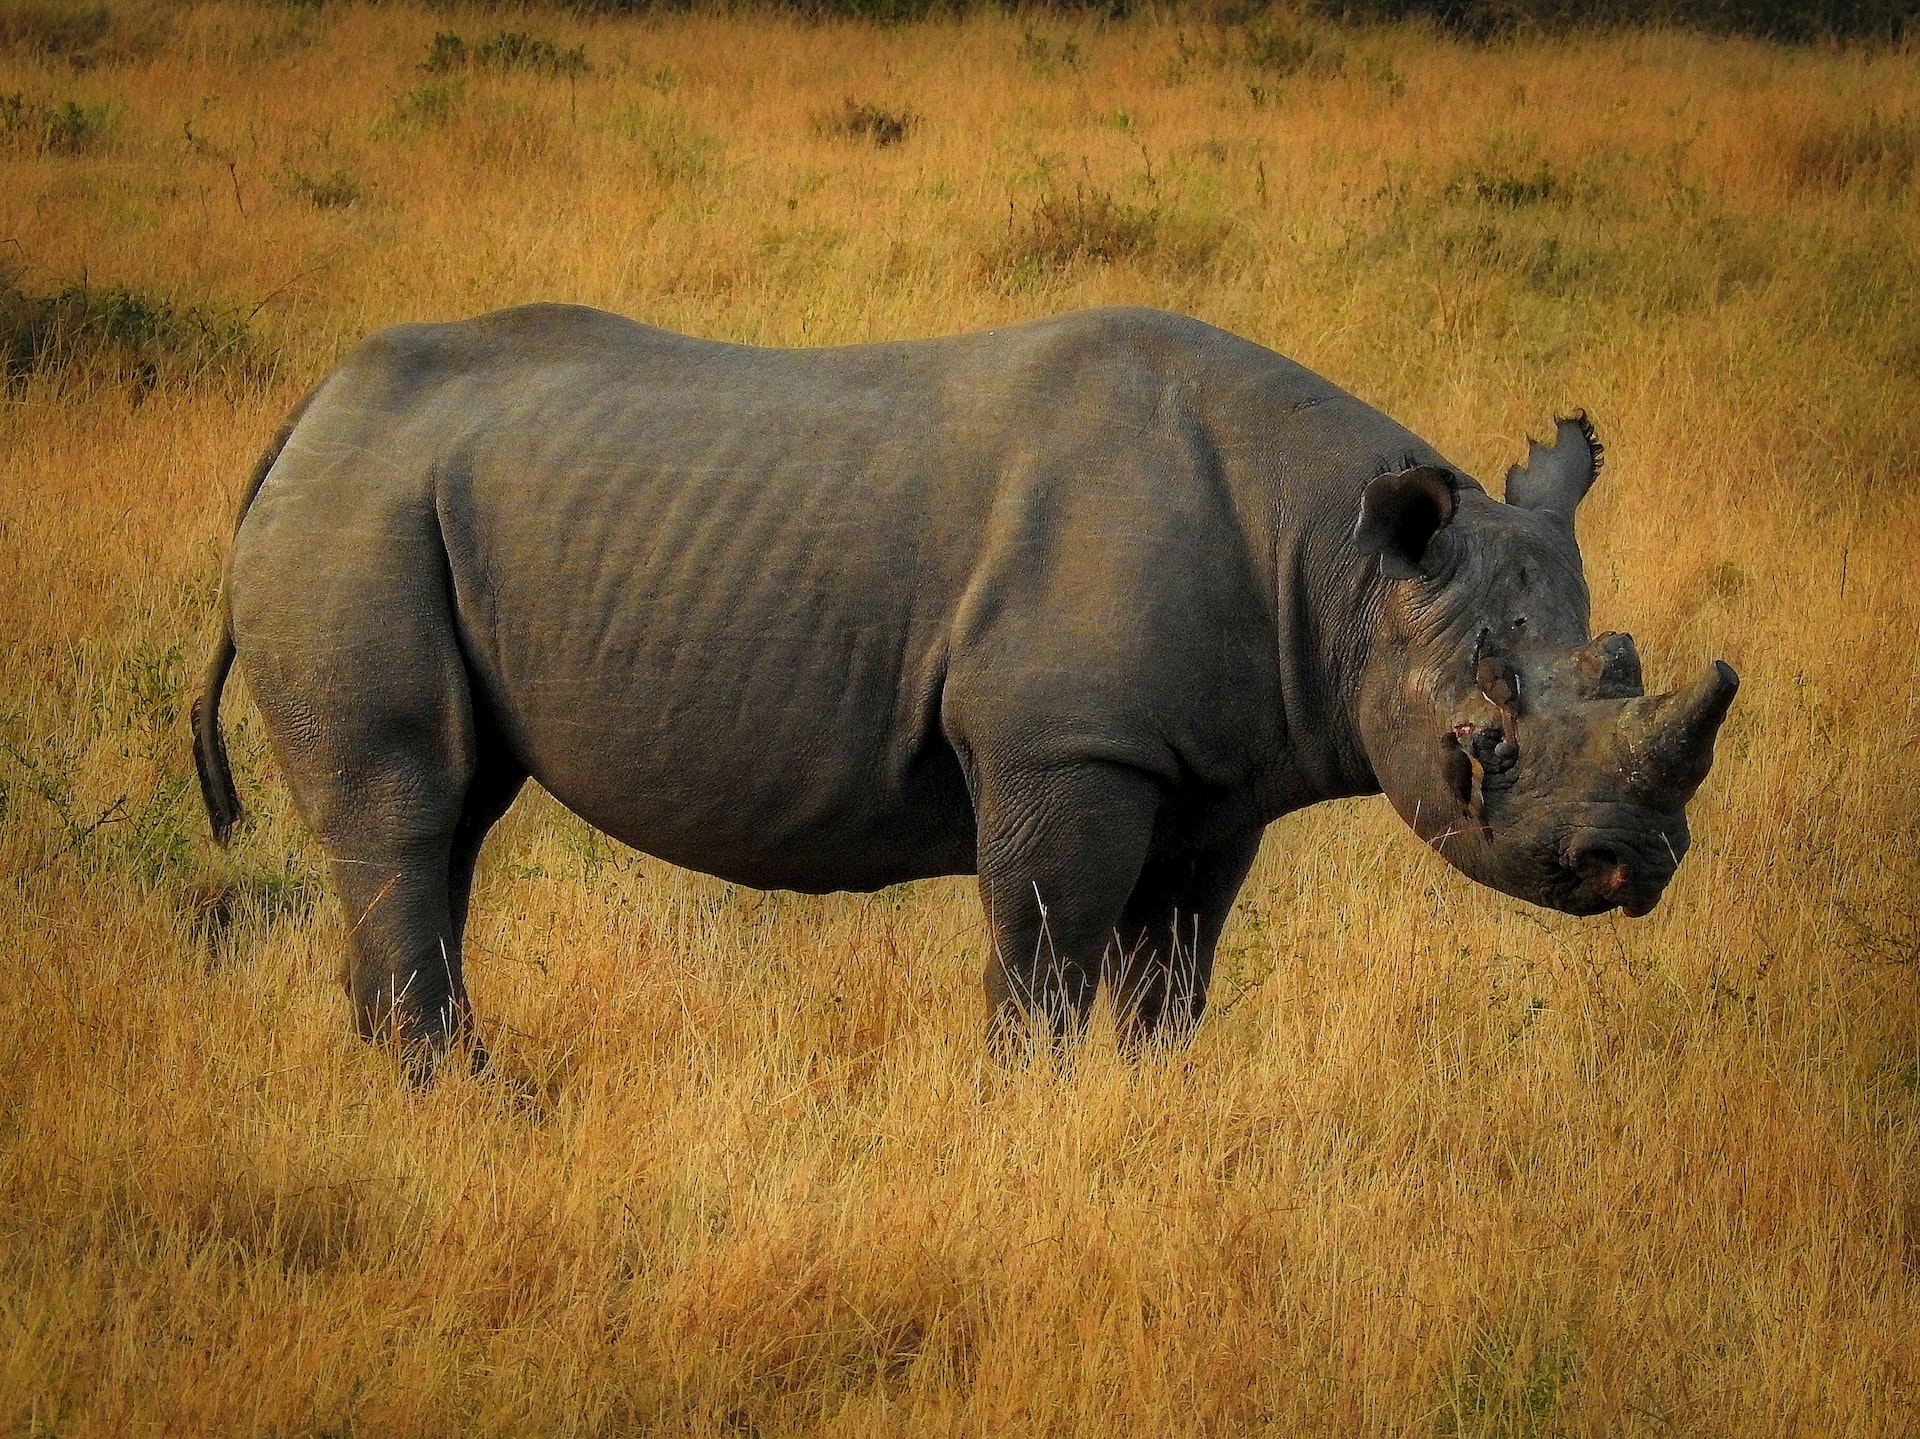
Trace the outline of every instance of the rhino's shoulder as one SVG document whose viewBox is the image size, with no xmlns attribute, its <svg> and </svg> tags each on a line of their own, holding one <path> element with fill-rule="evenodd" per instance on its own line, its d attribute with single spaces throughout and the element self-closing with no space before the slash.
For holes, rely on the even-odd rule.
<svg viewBox="0 0 1920 1439">
<path fill-rule="evenodd" d="M 502 364 L 535 363 L 637 348 L 702 344 L 590 306 L 540 303 L 503 309 L 455 322 L 401 324 L 382 329 L 360 342 L 342 361 L 341 370 L 377 371 L 393 377 L 434 378 Z"/>
<path fill-rule="evenodd" d="M 1190 316 L 1143 306 L 1106 306 L 1071 312 L 1014 326 L 998 333 L 1010 337 L 1023 335 L 1044 344 L 1110 357 L 1117 362 L 1156 362 L 1184 368 L 1202 360 L 1231 363 L 1236 357 L 1244 363 L 1279 358 L 1258 345 Z"/>
</svg>

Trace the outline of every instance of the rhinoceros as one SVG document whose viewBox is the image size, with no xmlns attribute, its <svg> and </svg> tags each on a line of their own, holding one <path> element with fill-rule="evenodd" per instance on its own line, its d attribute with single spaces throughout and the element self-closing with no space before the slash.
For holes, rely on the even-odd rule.
<svg viewBox="0 0 1920 1439">
<path fill-rule="evenodd" d="M 456 323 L 397 326 L 365 340 L 303 400 L 259 464 L 246 494 L 222 585 L 220 633 L 192 719 L 198 775 L 217 839 L 241 816 L 217 712 L 237 652 L 299 811 L 326 851 L 351 932 L 347 979 L 359 1030 L 437 1057 L 472 1033 L 460 946 L 480 846 L 530 777 L 591 825 L 645 853 L 751 887 L 860 892 L 935 875 L 976 874 L 991 941 L 985 977 L 990 1033 L 1072 1037 L 1106 981 L 1127 1044 L 1188 1033 L 1202 1014 L 1215 946 L 1268 824 L 1318 801 L 1383 792 L 1417 835 L 1470 878 L 1571 915 L 1651 910 L 1689 846 L 1684 806 L 1706 775 L 1738 678 L 1722 661 L 1678 692 L 1647 697 L 1630 637 L 1592 634 L 1574 512 L 1601 467 L 1601 446 L 1579 412 L 1507 476 L 1504 504 L 1416 436 L 1323 378 L 1258 345 L 1190 318 L 1138 308 L 1099 309 L 957 337 L 804 351 L 691 339 L 587 308 L 535 304 Z"/>
</svg>

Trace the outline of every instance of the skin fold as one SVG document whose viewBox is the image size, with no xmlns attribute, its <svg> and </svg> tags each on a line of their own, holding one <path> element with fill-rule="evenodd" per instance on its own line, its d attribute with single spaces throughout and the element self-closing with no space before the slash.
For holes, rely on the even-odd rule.
<svg viewBox="0 0 1920 1439">
<path fill-rule="evenodd" d="M 1599 466 L 1599 446 L 1579 417 L 1511 474 L 1503 505 L 1411 433 L 1297 364 L 1198 321 L 1142 309 L 1103 309 L 955 338 L 811 351 L 766 350 L 684 338 L 589 309 L 546 305 L 382 332 L 363 343 L 305 399 L 257 470 L 227 564 L 222 630 L 195 713 L 196 758 L 217 836 L 241 814 L 217 725 L 221 687 L 237 654 L 303 817 L 326 849 L 351 928 L 349 985 L 360 1030 L 438 1057 L 471 1027 L 460 947 L 475 861 L 486 834 L 530 777 L 604 832 L 658 857 L 753 887 L 858 891 L 937 874 L 976 873 L 994 944 L 985 983 L 994 1035 L 1076 1033 L 1105 978 L 1129 1043 L 1188 1032 L 1204 1008 L 1215 943 L 1269 822 L 1319 800 L 1385 791 L 1418 834 L 1471 877 L 1572 914 L 1651 909 L 1686 849 L 1685 802 L 1703 776 L 1735 682 L 1725 665 L 1679 696 L 1643 697 L 1630 639 L 1592 636 L 1572 513 Z"/>
</svg>

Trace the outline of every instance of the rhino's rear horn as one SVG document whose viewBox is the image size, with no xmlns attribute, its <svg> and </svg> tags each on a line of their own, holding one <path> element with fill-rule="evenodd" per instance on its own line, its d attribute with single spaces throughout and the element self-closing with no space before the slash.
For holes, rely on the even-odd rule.
<svg viewBox="0 0 1920 1439">
<path fill-rule="evenodd" d="M 1530 439 L 1526 464 L 1512 467 L 1507 474 L 1505 498 L 1509 505 L 1554 513 L 1571 523 L 1574 511 L 1601 471 L 1604 449 L 1584 411 L 1578 411 L 1557 421 L 1555 443 L 1550 448 Z"/>
<path fill-rule="evenodd" d="M 1631 635 L 1606 631 L 1575 652 L 1575 661 L 1582 689 L 1588 698 L 1597 699 L 1637 698 L 1645 694 L 1641 663 Z"/>
<path fill-rule="evenodd" d="M 1520 674 L 1516 665 L 1498 646 L 1489 629 L 1483 627 L 1477 639 L 1473 657 L 1475 681 L 1483 696 L 1500 714 L 1503 733 L 1510 740 L 1513 736 L 1515 724 L 1521 712 L 1522 703 Z"/>
<path fill-rule="evenodd" d="M 1673 810 L 1682 807 L 1707 776 L 1713 762 L 1715 738 L 1739 687 L 1738 675 L 1726 662 L 1716 660 L 1705 675 L 1688 687 L 1667 694 L 1632 700 L 1620 721 L 1632 760 L 1633 784 L 1637 797 L 1656 808 Z"/>
</svg>

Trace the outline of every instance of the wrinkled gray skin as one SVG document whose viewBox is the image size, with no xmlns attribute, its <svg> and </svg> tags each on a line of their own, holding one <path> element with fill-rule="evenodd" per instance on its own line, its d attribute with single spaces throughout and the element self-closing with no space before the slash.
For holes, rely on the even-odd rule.
<svg viewBox="0 0 1920 1439">
<path fill-rule="evenodd" d="M 1652 908 L 1688 843 L 1684 812 L 1736 683 L 1723 665 L 1681 695 L 1641 700 L 1637 659 L 1624 635 L 1593 640 L 1572 515 L 1599 462 L 1582 420 L 1511 475 L 1503 505 L 1414 436 L 1333 385 L 1265 349 L 1192 320 L 1139 309 L 1103 309 L 960 338 L 813 351 L 764 350 L 683 338 L 589 309 L 544 305 L 376 334 L 311 393 L 260 466 L 233 547 L 224 595 L 230 616 L 194 717 L 203 792 L 220 838 L 239 815 L 216 716 L 236 646 L 300 810 L 327 850 L 352 933 L 349 984 L 361 1031 L 438 1055 L 471 1025 L 460 946 L 477 851 L 529 776 L 596 827 L 647 853 L 753 887 L 860 891 L 927 876 L 977 872 L 994 948 L 985 983 L 997 1035 L 1027 1016 L 1064 1035 L 1082 1024 L 1104 972 L 1130 1041 L 1189 1028 L 1203 1007 L 1215 943 L 1268 822 L 1315 801 L 1385 791 L 1418 833 L 1466 873 L 1507 893 L 1576 914 Z"/>
</svg>

